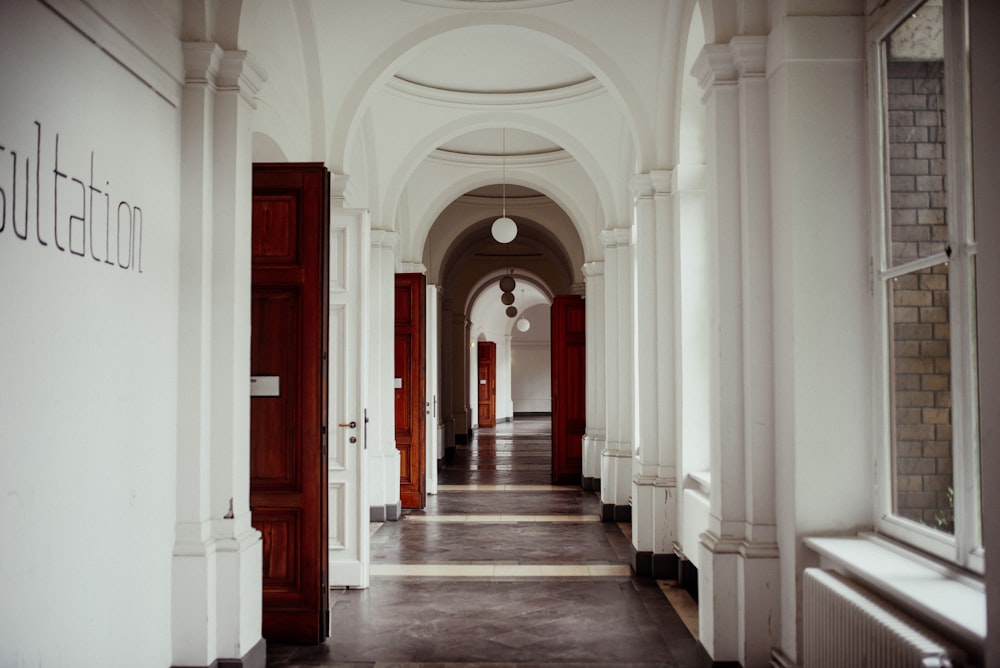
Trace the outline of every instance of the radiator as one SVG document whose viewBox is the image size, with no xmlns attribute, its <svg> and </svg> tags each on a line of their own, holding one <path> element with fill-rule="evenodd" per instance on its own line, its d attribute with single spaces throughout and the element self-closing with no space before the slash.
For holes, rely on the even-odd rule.
<svg viewBox="0 0 1000 668">
<path fill-rule="evenodd" d="M 832 572 L 816 568 L 807 568 L 803 577 L 803 668 L 957 668 L 966 666 L 965 653 L 861 587 Z"/>
</svg>

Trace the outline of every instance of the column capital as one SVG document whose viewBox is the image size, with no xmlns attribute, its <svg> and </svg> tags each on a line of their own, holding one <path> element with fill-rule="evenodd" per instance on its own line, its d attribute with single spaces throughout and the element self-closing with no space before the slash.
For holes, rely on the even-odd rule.
<svg viewBox="0 0 1000 668">
<path fill-rule="evenodd" d="M 719 86 L 733 85 L 737 82 L 738 72 L 731 48 L 728 44 L 711 44 L 705 45 L 693 64 L 691 72 L 706 95 L 710 93 L 713 88 Z"/>
<path fill-rule="evenodd" d="M 207 84 L 214 87 L 223 51 L 217 44 L 209 42 L 184 42 L 182 45 L 185 75 L 185 84 Z"/>
<path fill-rule="evenodd" d="M 733 61 L 741 79 L 746 77 L 761 78 L 765 76 L 766 70 L 767 44 L 768 40 L 767 36 L 755 36 L 746 35 L 734 37 L 730 42 L 730 47 L 733 57 Z"/>
<path fill-rule="evenodd" d="M 628 184 L 630 191 L 634 198 L 638 199 L 643 198 L 650 198 L 656 193 L 650 173 L 644 174 L 636 174 L 630 177 Z"/>
<path fill-rule="evenodd" d="M 677 189 L 677 176 L 674 169 L 651 170 L 647 173 L 634 175 L 630 178 L 629 186 L 633 196 L 646 198 L 673 194 Z"/>
<path fill-rule="evenodd" d="M 370 232 L 370 241 L 372 249 L 378 249 L 395 250 L 398 244 L 399 238 L 398 233 L 392 230 L 373 228 Z"/>
<path fill-rule="evenodd" d="M 238 92 L 243 100 L 247 102 L 251 108 L 256 109 L 256 96 L 263 84 L 267 79 L 266 71 L 249 55 L 247 51 L 223 51 L 218 74 L 216 78 L 216 85 L 219 90 Z"/>
<path fill-rule="evenodd" d="M 584 264 L 582 268 L 582 272 L 586 279 L 602 276 L 604 275 L 604 261 L 592 261 Z"/>
<path fill-rule="evenodd" d="M 426 275 L 427 269 L 423 263 L 407 262 L 402 262 L 400 268 L 402 273 L 417 273 Z"/>
<path fill-rule="evenodd" d="M 256 108 L 256 95 L 267 78 L 265 70 L 245 51 L 225 51 L 218 44 L 210 42 L 186 42 L 182 44 L 186 85 L 206 85 L 215 90 L 236 91 L 252 108 Z"/>
<path fill-rule="evenodd" d="M 632 227 L 605 229 L 600 232 L 600 240 L 606 249 L 612 249 L 629 246 L 632 240 Z"/>
<path fill-rule="evenodd" d="M 343 208 L 346 198 L 346 191 L 350 180 L 350 176 L 346 174 L 341 174 L 330 172 L 330 190 L 331 204 L 337 205 L 337 208 Z"/>
</svg>

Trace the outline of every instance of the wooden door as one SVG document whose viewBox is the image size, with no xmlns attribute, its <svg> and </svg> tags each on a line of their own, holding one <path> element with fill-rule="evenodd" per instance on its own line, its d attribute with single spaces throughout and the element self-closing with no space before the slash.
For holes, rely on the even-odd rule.
<svg viewBox="0 0 1000 668">
<path fill-rule="evenodd" d="M 396 446 L 400 453 L 400 498 L 403 509 L 422 509 L 426 503 L 425 472 L 425 348 L 424 343 L 425 317 L 425 278 L 421 273 L 396 274 L 395 287 L 395 435 Z"/>
<path fill-rule="evenodd" d="M 492 342 L 480 341 L 478 345 L 478 425 L 482 427 L 496 427 L 496 344 Z"/>
<path fill-rule="evenodd" d="M 329 176 L 323 165 L 279 164 L 253 166 L 252 235 L 250 493 L 252 523 L 263 535 L 263 636 L 270 642 L 320 643 L 329 635 L 326 416 L 328 282 Z"/>
<path fill-rule="evenodd" d="M 551 314 L 551 345 L 552 427 L 553 433 L 552 484 L 580 484 L 582 472 L 582 439 L 586 427 L 585 362 L 585 308 L 583 299 L 577 295 L 555 296 Z"/>
</svg>

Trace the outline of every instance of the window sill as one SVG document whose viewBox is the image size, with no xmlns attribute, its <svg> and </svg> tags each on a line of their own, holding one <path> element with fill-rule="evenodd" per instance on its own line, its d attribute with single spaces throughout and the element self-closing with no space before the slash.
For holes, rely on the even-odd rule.
<svg viewBox="0 0 1000 668">
<path fill-rule="evenodd" d="M 875 534 L 865 533 L 852 537 L 809 537 L 804 539 L 805 545 L 820 555 L 822 567 L 836 570 L 861 582 L 908 613 L 967 647 L 981 652 L 985 642 L 987 621 L 985 589 L 981 580 L 956 569 L 930 559 Z"/>
<path fill-rule="evenodd" d="M 685 489 L 690 489 L 698 491 L 706 496 L 710 496 L 711 486 L 711 473 L 708 471 L 695 471 L 687 474 L 684 486 Z"/>
</svg>

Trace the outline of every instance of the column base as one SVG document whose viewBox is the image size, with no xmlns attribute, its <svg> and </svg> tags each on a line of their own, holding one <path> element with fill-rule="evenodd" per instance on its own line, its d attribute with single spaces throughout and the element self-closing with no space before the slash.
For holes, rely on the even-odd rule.
<svg viewBox="0 0 1000 668">
<path fill-rule="evenodd" d="M 638 551 L 633 546 L 631 562 L 633 571 L 636 576 L 665 580 L 677 578 L 679 560 L 676 554 L 654 553 L 650 551 Z"/>
<path fill-rule="evenodd" d="M 602 522 L 631 523 L 631 505 L 619 505 L 606 503 L 602 505 Z"/>
<path fill-rule="evenodd" d="M 241 658 L 235 658 L 217 659 L 203 668 L 265 668 L 266 664 L 266 640 L 262 639 Z M 203 667 L 183 666 L 172 666 L 172 668 L 201 668 Z"/>
</svg>

